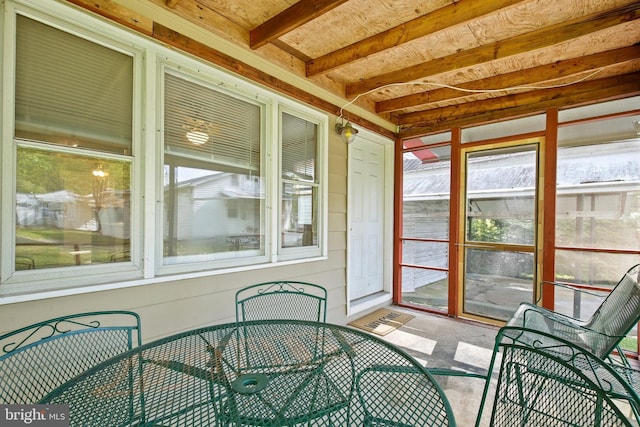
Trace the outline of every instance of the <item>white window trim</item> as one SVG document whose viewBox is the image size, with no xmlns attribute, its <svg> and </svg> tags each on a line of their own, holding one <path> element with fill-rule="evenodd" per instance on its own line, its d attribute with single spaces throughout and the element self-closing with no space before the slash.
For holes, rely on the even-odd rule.
<svg viewBox="0 0 640 427">
<path fill-rule="evenodd" d="M 277 187 L 278 201 L 275 230 L 277 236 L 275 240 L 277 259 L 281 261 L 317 256 L 327 257 L 327 213 L 328 187 L 327 183 L 328 171 L 328 136 L 327 131 L 330 124 L 326 115 L 321 116 L 309 109 L 303 109 L 298 106 L 282 103 L 278 110 L 278 126 L 279 134 L 277 140 L 278 149 L 277 180 Z M 318 140 L 316 165 L 317 169 L 319 194 L 318 195 L 318 246 L 282 248 L 280 236 L 281 230 L 282 188 L 282 165 L 280 145 L 282 137 L 281 117 L 283 112 L 308 121 L 318 126 Z"/>
<path fill-rule="evenodd" d="M 22 145 L 31 145 L 28 141 L 14 139 L 15 59 L 16 35 L 16 18 L 19 14 L 132 57 L 134 63 L 133 88 L 132 147 L 134 156 L 126 158 L 132 165 L 131 192 L 140 192 L 141 182 L 140 169 L 135 153 L 139 153 L 141 148 L 141 114 L 142 110 L 141 85 L 144 66 L 144 52 L 137 37 L 126 38 L 105 23 L 95 21 L 93 25 L 79 26 L 75 22 L 92 23 L 87 15 L 70 8 L 47 4 L 52 7 L 34 9 L 14 2 L 7 2 L 2 18 L 3 26 L 3 64 L 2 87 L 3 91 L 2 128 L 2 183 L 1 196 L 2 210 L 3 238 L 0 244 L 0 275 L 1 279 L 0 296 L 45 291 L 51 289 L 64 289 L 112 281 L 136 279 L 143 276 L 140 264 L 142 246 L 140 240 L 143 217 L 140 197 L 131 199 L 131 250 L 133 261 L 107 265 L 61 267 L 52 269 L 13 271 L 13 262 L 15 254 L 15 197 L 16 179 L 15 174 L 16 142 L 20 140 Z M 39 149 L 77 153 L 78 151 L 62 147 L 37 144 Z M 97 152 L 98 157 L 120 159 L 124 157 Z M 81 154 L 97 154 L 89 150 L 82 150 Z M 31 5 L 31 1 L 19 2 Z"/>
</svg>

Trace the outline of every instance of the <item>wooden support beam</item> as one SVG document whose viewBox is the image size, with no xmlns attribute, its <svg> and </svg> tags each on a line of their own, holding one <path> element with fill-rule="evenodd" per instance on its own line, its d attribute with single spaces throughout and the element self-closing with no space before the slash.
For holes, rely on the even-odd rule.
<svg viewBox="0 0 640 427">
<path fill-rule="evenodd" d="M 138 14 L 129 9 L 122 6 L 110 0 L 65 0 L 69 3 L 74 4 L 89 11 L 97 14 L 117 23 L 121 24 L 143 34 L 150 36 L 152 32 L 152 19 Z"/>
<path fill-rule="evenodd" d="M 494 60 L 528 52 L 580 37 L 601 30 L 638 19 L 640 15 L 640 2 L 635 2 L 608 12 L 587 16 L 527 33 L 486 45 L 460 52 L 430 61 L 360 81 L 347 84 L 346 89 L 346 97 L 351 98 L 387 85 L 396 83 L 416 81 L 427 78 L 432 75 L 489 62 Z"/>
<path fill-rule="evenodd" d="M 327 12 L 348 0 L 304 0 L 296 3 L 280 13 L 274 16 L 257 27 L 250 31 L 250 48 L 256 49 L 308 22 Z"/>
<path fill-rule="evenodd" d="M 307 62 L 306 71 L 308 77 L 327 72 L 340 66 L 416 39 L 464 22 L 469 21 L 520 2 L 523 0 L 495 0 L 489 1 L 461 0 L 403 24 L 362 40 L 340 49 Z"/>
<path fill-rule="evenodd" d="M 462 83 L 455 86 L 463 89 L 482 90 L 496 90 L 504 88 L 523 86 L 543 85 L 548 81 L 557 79 L 629 61 L 640 59 L 640 44 L 613 50 L 565 60 L 478 80 Z M 450 88 L 441 88 L 382 101 L 376 103 L 376 113 L 395 111 L 418 106 L 422 106 L 432 103 L 451 100 L 471 95 L 470 93 Z"/>
<path fill-rule="evenodd" d="M 550 108 L 561 108 L 618 98 L 634 96 L 640 94 L 640 72 L 635 72 L 622 75 L 587 81 L 564 87 L 539 90 L 452 106 L 444 107 L 418 113 L 411 113 L 399 116 L 398 121 L 401 128 L 399 135 L 402 139 L 420 136 L 447 129 L 491 122 L 507 118 L 524 116 L 545 111 Z"/>
<path fill-rule="evenodd" d="M 181 0 L 166 0 L 165 5 L 170 8 L 174 8 L 179 2 Z"/>
</svg>

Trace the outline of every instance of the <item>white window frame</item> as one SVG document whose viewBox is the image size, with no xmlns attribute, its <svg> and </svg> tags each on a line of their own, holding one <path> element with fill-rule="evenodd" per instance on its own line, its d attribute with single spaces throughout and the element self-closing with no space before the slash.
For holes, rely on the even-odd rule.
<svg viewBox="0 0 640 427">
<path fill-rule="evenodd" d="M 278 113 L 278 128 L 279 132 L 277 140 L 278 144 L 278 185 L 277 224 L 274 229 L 276 231 L 277 259 L 281 261 L 313 257 L 327 257 L 327 210 L 328 190 L 327 186 L 328 166 L 328 149 L 327 145 L 328 137 L 327 131 L 329 124 L 327 115 L 320 116 L 311 109 L 304 110 L 299 107 L 284 103 L 279 106 Z M 281 233 L 282 201 L 283 197 L 281 144 L 282 140 L 282 116 L 283 112 L 318 125 L 317 157 L 316 162 L 318 182 L 318 222 L 317 226 L 318 246 L 307 246 L 283 248 L 280 239 Z"/>
<path fill-rule="evenodd" d="M 157 78 L 160 89 L 158 93 L 156 110 L 159 127 L 157 144 L 158 150 L 158 161 L 156 165 L 158 172 L 157 200 L 159 200 L 158 207 L 156 211 L 157 224 L 156 233 L 157 239 L 155 247 L 157 275 L 188 273 L 196 271 L 207 271 L 246 266 L 261 265 L 269 262 L 268 249 L 271 236 L 269 228 L 268 209 L 265 209 L 265 254 L 244 258 L 235 257 L 233 252 L 225 253 L 218 259 L 170 264 L 164 265 L 163 260 L 164 208 L 163 176 L 164 156 L 164 128 L 162 124 L 164 115 L 164 77 L 167 72 L 173 75 L 214 90 L 218 90 L 225 94 L 259 104 L 265 109 L 264 121 L 261 125 L 261 143 L 265 153 L 269 151 L 268 119 L 271 102 L 266 92 L 257 90 L 251 92 L 251 87 L 244 83 L 213 68 L 184 57 L 171 55 L 163 57 L 159 64 Z M 266 189 L 271 178 L 265 168 L 267 156 L 263 152 L 260 167 L 266 182 Z M 268 205 L 269 195 L 267 191 L 265 197 Z"/>
<path fill-rule="evenodd" d="M 30 7 L 32 1 L 13 2 L 7 1 L 4 9 L 2 35 L 3 63 L 2 86 L 3 103 L 2 114 L 2 145 L 1 152 L 2 164 L 1 215 L 3 238 L 0 244 L 0 296 L 7 294 L 26 293 L 85 286 L 108 281 L 132 280 L 142 277 L 140 232 L 143 220 L 141 198 L 131 197 L 131 247 L 132 261 L 110 264 L 88 265 L 36 270 L 14 271 L 15 243 L 16 238 L 15 225 L 16 187 L 15 165 L 17 144 L 55 152 L 93 155 L 107 159 L 130 161 L 132 170 L 130 187 L 132 194 L 140 192 L 141 181 L 139 160 L 136 155 L 141 150 L 142 74 L 144 66 L 144 51 L 126 39 L 111 27 L 103 24 L 97 28 L 76 24 L 88 21 L 87 16 L 65 6 L 64 14 L 60 13 L 59 6 L 41 7 L 41 3 L 35 3 L 39 8 Z M 14 120 L 16 36 L 16 22 L 18 14 L 127 55 L 133 57 L 133 81 L 132 156 L 124 156 L 86 150 L 76 150 L 60 146 L 42 144 L 14 138 L 15 125 Z"/>
</svg>

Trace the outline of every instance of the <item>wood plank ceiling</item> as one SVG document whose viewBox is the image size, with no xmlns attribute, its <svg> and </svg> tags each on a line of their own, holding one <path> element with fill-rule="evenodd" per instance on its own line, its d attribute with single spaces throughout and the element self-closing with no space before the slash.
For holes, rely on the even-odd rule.
<svg viewBox="0 0 640 427">
<path fill-rule="evenodd" d="M 350 111 L 350 107 L 357 106 L 393 125 L 399 137 L 416 137 L 449 128 L 531 114 L 548 109 L 640 94 L 640 1 L 618 0 L 231 0 L 138 0 L 159 7 L 238 45 L 344 99 L 343 104 L 321 102 L 314 98 L 304 99 L 334 114 L 342 114 L 356 124 L 376 130 L 380 127 Z M 181 36 L 128 10 L 124 0 L 67 0 L 216 62 L 226 62 L 226 66 L 285 92 L 296 94 L 285 82 L 275 83 L 259 72 L 208 50 L 197 49 Z"/>
</svg>

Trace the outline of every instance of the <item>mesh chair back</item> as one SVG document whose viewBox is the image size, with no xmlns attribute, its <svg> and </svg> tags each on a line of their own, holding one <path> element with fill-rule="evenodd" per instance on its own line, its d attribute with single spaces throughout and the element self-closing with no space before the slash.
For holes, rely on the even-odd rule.
<svg viewBox="0 0 640 427">
<path fill-rule="evenodd" d="M 381 427 L 388 426 L 416 427 L 429 426 L 455 426 L 455 420 L 449 403 L 435 380 L 431 380 L 423 373 L 416 368 L 410 367 L 386 366 L 379 366 L 365 369 L 357 375 L 355 385 L 357 394 L 364 413 L 363 426 Z M 419 395 L 419 405 L 415 401 Z"/>
<path fill-rule="evenodd" d="M 241 321 L 260 320 L 283 319 L 318 321 L 326 322 L 326 304 L 327 294 L 326 289 L 316 284 L 294 281 L 279 281 L 256 284 L 242 289 L 236 293 L 236 320 Z"/>
<path fill-rule="evenodd" d="M 623 337 L 640 321 L 640 286 L 638 282 L 640 271 L 640 264 L 630 268 L 588 321 L 586 327 L 612 338 L 606 340 L 601 337 L 597 337 L 593 335 L 584 337 L 585 339 L 594 338 L 588 344 L 592 352 L 602 358 L 610 354 Z"/>
<path fill-rule="evenodd" d="M 71 315 L 40 322 L 0 336 L 0 404 L 26 404 L 35 403 L 59 386 L 81 373 L 101 362 L 139 345 L 141 341 L 140 320 L 138 314 L 126 311 L 105 311 Z"/>
<path fill-rule="evenodd" d="M 569 342 L 540 332 L 522 328 L 517 333 L 501 331 L 498 335 L 502 357 L 490 425 L 495 427 L 508 426 L 631 426 L 637 423 L 640 400 L 634 390 L 608 365 L 596 356 Z M 538 343 L 535 347 L 521 344 L 509 337 L 530 334 L 531 341 Z M 624 400 L 629 414 L 624 414 L 620 409 L 626 406 L 621 404 Z"/>
</svg>

